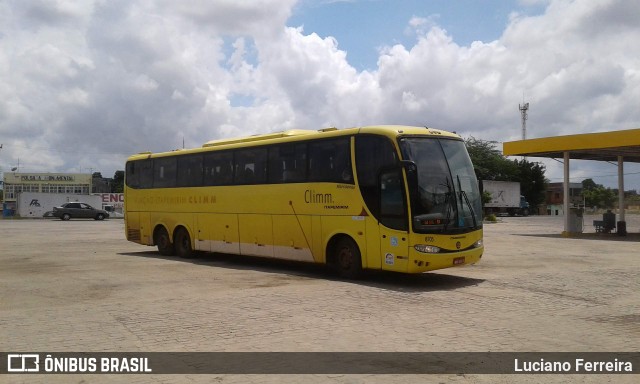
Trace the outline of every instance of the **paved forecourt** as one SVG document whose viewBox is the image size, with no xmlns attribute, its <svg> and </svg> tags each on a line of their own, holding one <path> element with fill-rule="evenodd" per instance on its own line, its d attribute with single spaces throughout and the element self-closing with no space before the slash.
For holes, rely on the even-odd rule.
<svg viewBox="0 0 640 384">
<path fill-rule="evenodd" d="M 123 221 L 0 220 L 0 286 L 2 298 L 0 349 L 7 352 L 113 352 L 252 351 L 430 352 L 576 351 L 591 352 L 637 351 L 640 345 L 640 243 L 615 236 L 594 236 L 587 239 L 561 239 L 562 217 L 516 217 L 485 225 L 485 254 L 480 264 L 415 275 L 373 273 L 359 281 L 342 281 L 331 278 L 321 267 L 225 255 L 205 254 L 193 261 L 161 256 L 154 249 L 125 241 Z M 241 375 L 189 375 L 189 381 L 237 383 L 256 382 L 354 383 L 359 382 L 564 382 L 634 382 L 638 376 L 570 375 L 519 376 L 509 375 L 299 375 L 275 376 Z M 74 381 L 101 382 L 180 382 L 180 376 L 139 375 L 74 375 Z M 3 376 L 10 382 L 69 382 L 67 375 Z M 640 217 L 629 214 L 627 227 L 630 232 L 640 228 Z"/>
</svg>

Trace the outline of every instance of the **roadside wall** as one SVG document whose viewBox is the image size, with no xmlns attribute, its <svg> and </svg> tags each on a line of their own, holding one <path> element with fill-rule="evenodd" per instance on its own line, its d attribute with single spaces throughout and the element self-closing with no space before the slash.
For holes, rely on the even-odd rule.
<svg viewBox="0 0 640 384">
<path fill-rule="evenodd" d="M 32 192 L 23 192 L 18 195 L 17 213 L 20 217 L 37 218 L 42 218 L 46 212 L 53 210 L 53 207 L 58 206 L 67 202 L 84 202 L 96 208 L 102 208 L 102 196 L 98 195 L 59 194 Z"/>
</svg>

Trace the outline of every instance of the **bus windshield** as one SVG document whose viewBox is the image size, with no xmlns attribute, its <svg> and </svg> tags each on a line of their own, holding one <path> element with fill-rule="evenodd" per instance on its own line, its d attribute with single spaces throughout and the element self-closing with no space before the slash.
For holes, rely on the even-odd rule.
<svg viewBox="0 0 640 384">
<path fill-rule="evenodd" d="M 448 139 L 437 139 L 422 137 L 405 137 L 400 139 L 401 148 L 404 159 L 415 163 L 415 168 L 408 172 L 409 184 L 414 231 L 421 233 L 463 233 L 482 228 L 482 208 L 481 197 L 473 167 L 463 141 Z"/>
</svg>

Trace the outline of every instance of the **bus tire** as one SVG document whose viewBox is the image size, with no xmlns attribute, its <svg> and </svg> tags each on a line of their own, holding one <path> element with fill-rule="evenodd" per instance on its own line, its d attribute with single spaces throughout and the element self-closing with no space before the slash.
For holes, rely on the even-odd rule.
<svg viewBox="0 0 640 384">
<path fill-rule="evenodd" d="M 154 242 L 157 246 L 159 253 L 164 256 L 171 256 L 175 254 L 175 250 L 174 245 L 170 240 L 169 235 L 167 231 L 164 227 L 160 226 L 154 232 Z"/>
<path fill-rule="evenodd" d="M 179 227 L 176 231 L 174 237 L 174 241 L 176 253 L 179 257 L 184 258 L 193 258 L 195 255 L 192 248 L 190 236 L 187 230 L 183 227 Z"/>
<path fill-rule="evenodd" d="M 333 250 L 332 266 L 338 275 L 343 278 L 350 279 L 355 279 L 361 276 L 362 270 L 361 254 L 357 245 L 351 238 L 343 237 L 337 241 Z"/>
</svg>

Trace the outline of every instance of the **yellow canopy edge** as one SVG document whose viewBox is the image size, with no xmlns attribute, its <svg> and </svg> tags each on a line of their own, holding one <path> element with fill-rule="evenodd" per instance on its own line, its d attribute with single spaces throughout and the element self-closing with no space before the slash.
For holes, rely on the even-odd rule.
<svg viewBox="0 0 640 384">
<path fill-rule="evenodd" d="M 632 129 L 616 131 L 539 138 L 507 142 L 503 143 L 503 153 L 508 156 L 512 155 L 538 157 L 563 158 L 563 152 L 569 152 L 571 158 L 577 159 L 611 161 L 615 161 L 618 156 L 624 156 L 624 161 L 635 162 L 640 162 L 640 129 Z"/>
</svg>

